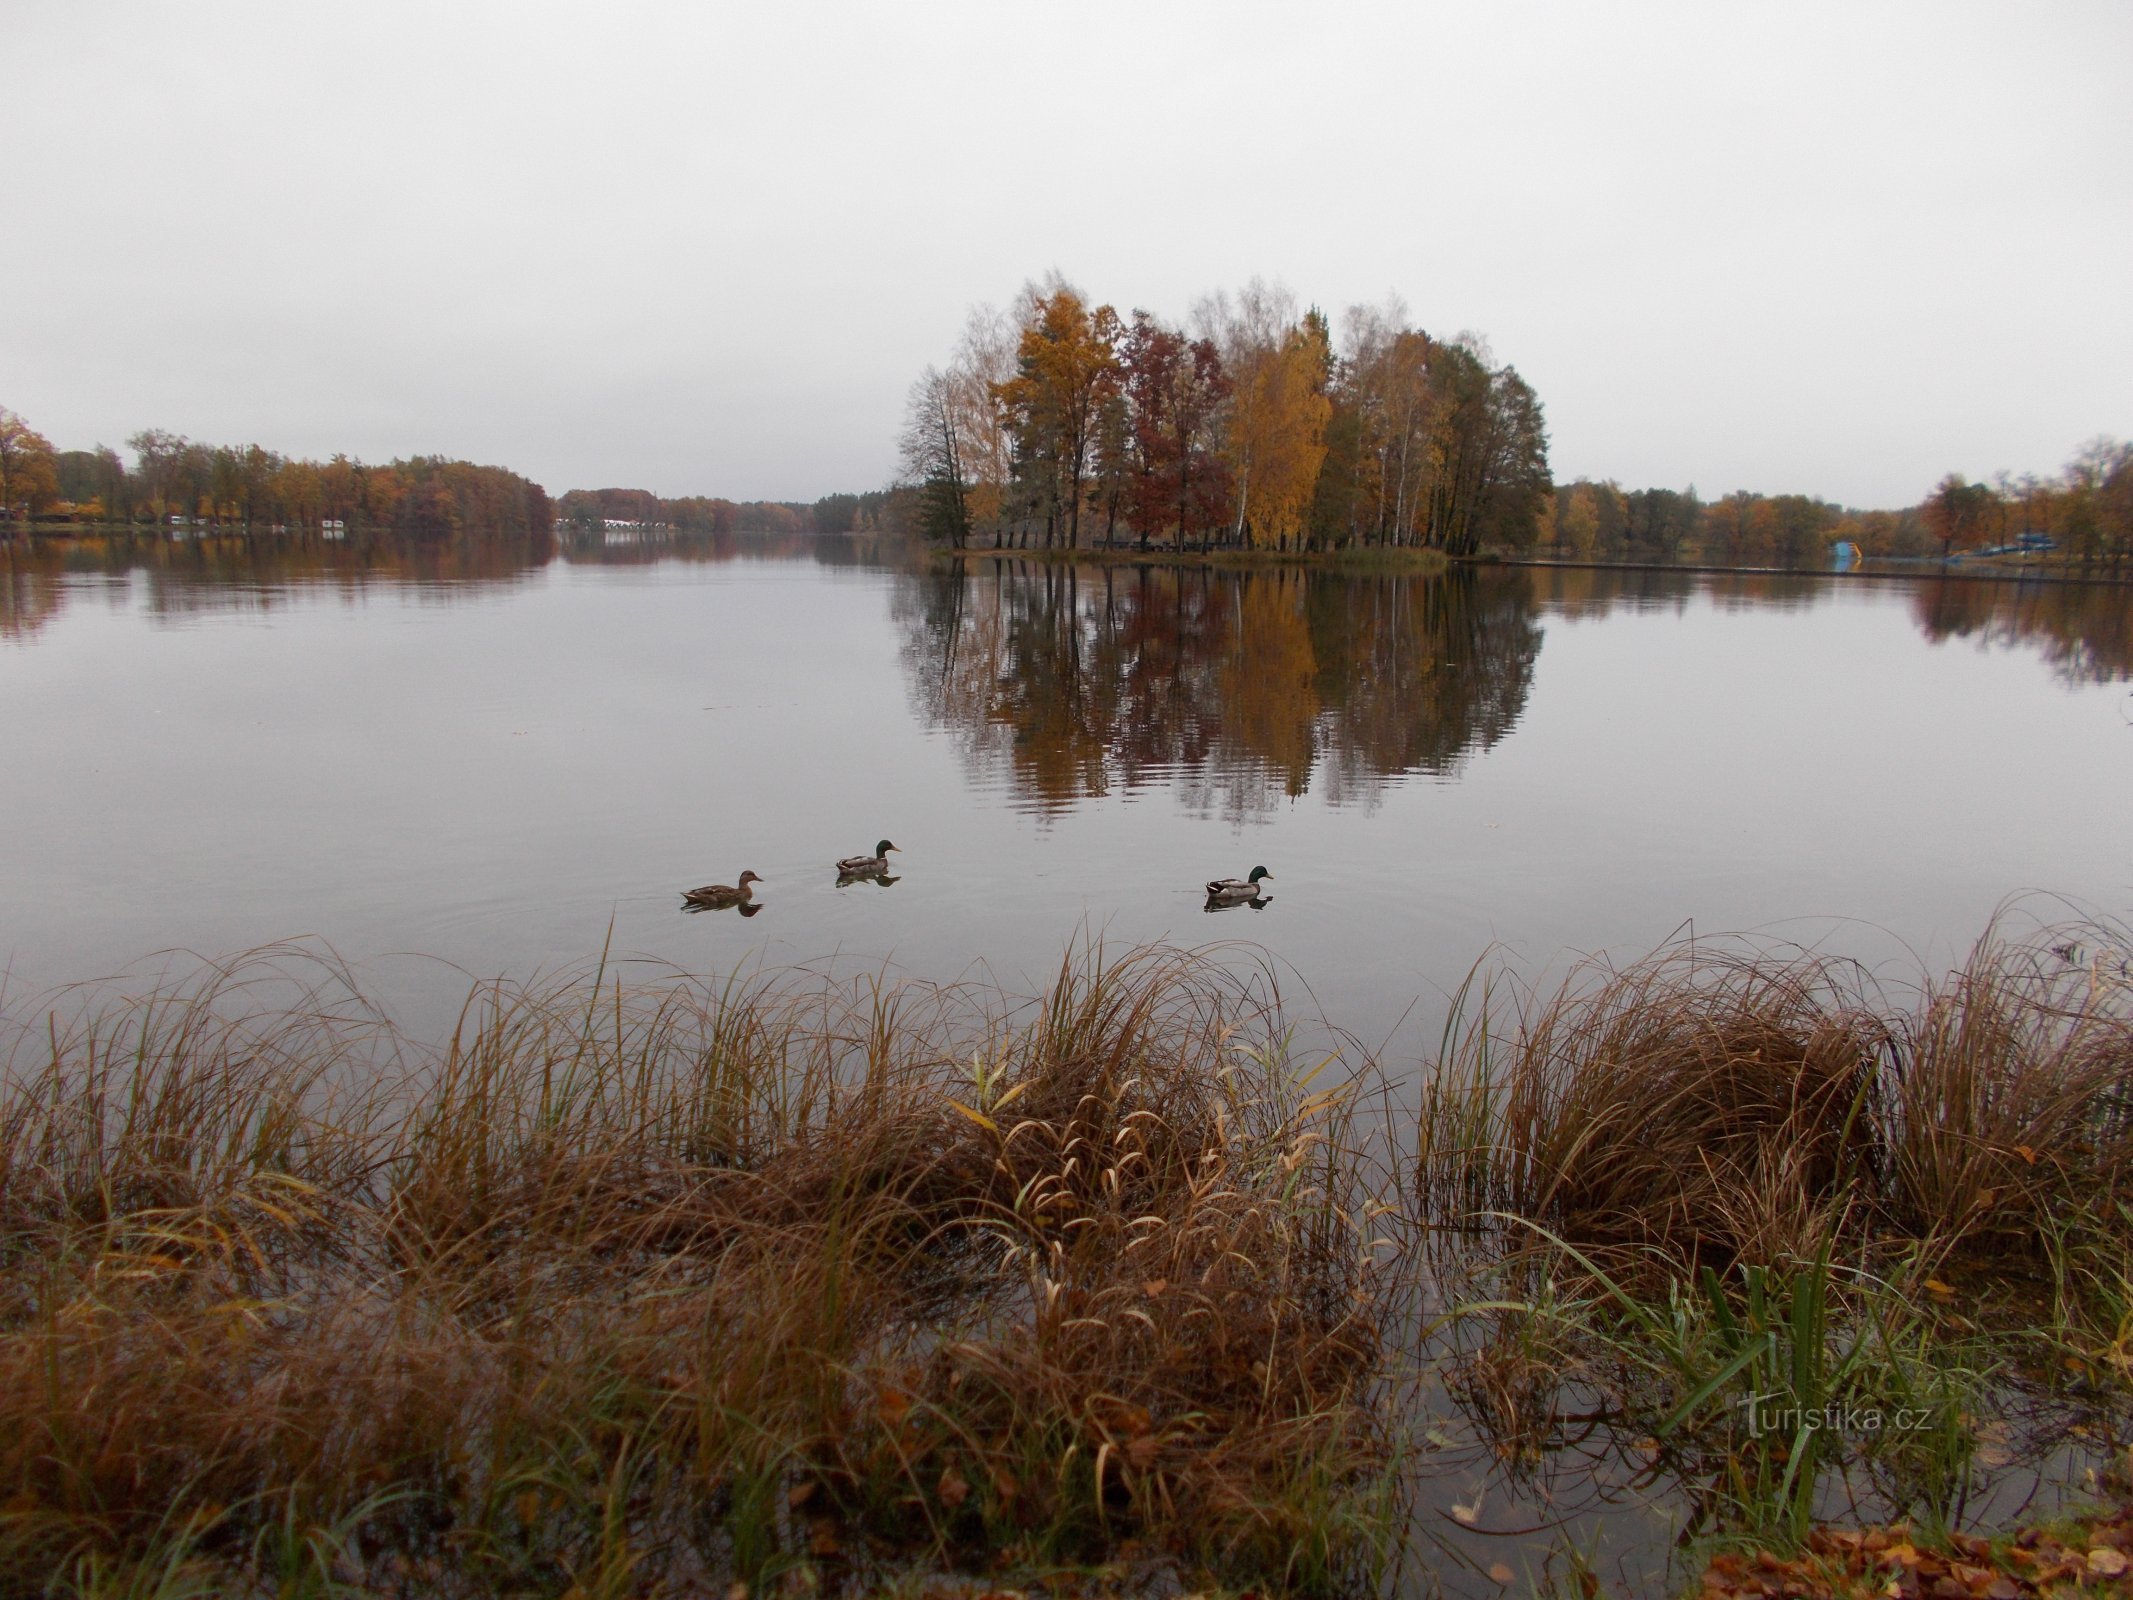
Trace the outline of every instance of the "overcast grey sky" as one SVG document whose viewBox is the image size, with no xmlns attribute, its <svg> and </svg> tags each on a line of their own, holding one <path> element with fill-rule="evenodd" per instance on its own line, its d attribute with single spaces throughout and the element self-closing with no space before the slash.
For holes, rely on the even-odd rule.
<svg viewBox="0 0 2133 1600">
<path fill-rule="evenodd" d="M 103 4 L 93 0 L 8 0 L 0 129 L 9 164 L 0 283 L 0 399 L 69 448 L 155 426 L 303 454 L 443 452 L 517 467 L 546 484 L 799 499 L 885 481 L 906 385 L 951 348 L 967 310 L 1055 267 L 1097 298 L 1182 318 L 1197 295 L 1262 275 L 1333 311 L 1396 291 L 1430 333 L 1482 332 L 1546 402 L 1557 478 L 1821 494 L 1860 506 L 1913 502 L 1945 471 L 2052 470 L 2093 433 L 2133 434 L 2133 4 L 1542 5 L 960 4 Z"/>
</svg>

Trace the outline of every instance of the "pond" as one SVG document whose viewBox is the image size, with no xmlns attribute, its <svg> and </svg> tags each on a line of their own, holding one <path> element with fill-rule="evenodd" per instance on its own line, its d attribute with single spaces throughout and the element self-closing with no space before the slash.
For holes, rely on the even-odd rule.
<svg viewBox="0 0 2133 1600">
<path fill-rule="evenodd" d="M 974 561 L 966 572 L 931 569 L 894 544 L 739 539 L 679 545 L 256 546 L 212 541 L 8 552 L 0 608 L 0 706 L 10 753 L 0 776 L 0 945 L 11 995 L 119 971 L 169 949 L 219 955 L 294 936 L 329 942 L 417 1032 L 447 1027 L 469 975 L 531 975 L 610 955 L 700 971 L 819 962 L 1036 987 L 1073 942 L 1249 940 L 1281 964 L 1291 998 L 1374 1043 L 1428 1045 L 1448 994 L 1482 955 L 1542 974 L 1574 951 L 1643 951 L 1677 932 L 1757 932 L 1908 969 L 1952 960 L 2010 894 L 2040 890 L 2120 915 L 2133 901 L 2125 796 L 2133 790 L 2133 588 L 2105 585 L 1486 569 L 1436 578 Z M 684 914 L 680 889 L 759 873 L 753 913 Z M 1208 914 L 1202 883 L 1266 866 L 1265 899 Z M 838 883 L 835 860 L 895 841 L 894 882 Z"/>
<path fill-rule="evenodd" d="M 1953 963 L 2010 896 L 2036 917 L 2133 907 L 2125 797 L 2133 788 L 2133 589 L 2112 585 L 1494 568 L 1439 576 L 1034 563 L 1003 555 L 944 567 L 892 543 L 741 538 L 691 543 L 250 546 L 239 540 L 8 549 L 0 569 L 0 704 L 10 755 L 0 774 L 0 948 L 11 1010 L 50 987 L 301 939 L 332 948 L 419 1038 L 445 1034 L 472 978 L 585 969 L 721 974 L 799 966 L 1038 989 L 1076 945 L 1228 941 L 1278 974 L 1291 1013 L 1322 1014 L 1401 1069 L 1433 1049 L 1448 997 L 1482 959 L 1537 981 L 1587 951 L 1634 956 L 1680 934 L 1746 933 L 1858 958 L 1894 982 Z M 1420 1592 L 1498 1593 L 1490 1567 L 1582 1551 L 1631 1588 L 1655 1584 L 1698 1503 L 1598 1416 L 1537 1456 L 1506 1455 L 1453 1396 L 1425 1384 L 1434 1547 Z M 1966 1515 L 1995 1524 L 2095 1464 L 2053 1411 Z M 750 871 L 763 880 L 748 906 L 691 914 L 679 891 Z M 835 861 L 895 841 L 893 876 L 840 882 Z M 1260 898 L 1210 907 L 1205 880 L 1270 870 Z"/>
</svg>

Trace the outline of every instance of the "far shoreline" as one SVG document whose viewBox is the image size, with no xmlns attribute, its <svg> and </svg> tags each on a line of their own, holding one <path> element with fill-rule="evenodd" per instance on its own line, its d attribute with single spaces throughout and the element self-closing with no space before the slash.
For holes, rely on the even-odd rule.
<svg viewBox="0 0 2133 1600">
<path fill-rule="evenodd" d="M 1961 560 L 1873 558 L 1842 572 L 1832 567 L 1794 567 L 1697 562 L 1615 561 L 1490 553 L 1454 558 L 1432 549 L 1374 547 L 1333 551 L 1135 549 L 1123 547 L 934 547 L 930 554 L 947 565 L 1012 559 L 1056 565 L 1205 568 L 1221 570 L 1304 570 L 1434 576 L 1459 568 L 1511 568 L 1769 577 L 1820 577 L 1881 580 L 1948 578 L 2014 583 L 2133 585 L 2133 575 L 2122 572 L 2082 572 L 2038 565 L 1969 564 Z"/>
<path fill-rule="evenodd" d="M 1459 567 L 1769 577 L 1834 577 L 1875 580 L 1950 578 L 2021 584 L 2133 585 L 2133 572 L 2120 568 L 2084 571 L 2070 563 L 1983 559 L 1869 556 L 1850 568 L 1732 564 L 1697 561 L 1615 560 L 1493 551 L 1454 557 L 1432 548 L 1376 545 L 1327 550 L 1105 546 L 942 546 L 891 533 L 852 529 L 848 537 L 906 537 L 930 559 L 946 565 L 1008 560 L 1060 565 L 1198 568 L 1239 571 L 1314 570 L 1340 573 L 1437 576 Z M 459 537 L 525 533 L 529 530 L 499 526 L 466 527 L 443 535 L 361 525 L 334 532 L 311 526 L 272 528 L 198 524 L 178 531 L 149 523 L 0 523 L 0 550 L 28 549 L 41 544 L 111 542 L 184 546 L 226 541 L 314 545 L 358 545 L 380 538 L 444 545 Z M 707 536 L 711 530 L 676 528 L 664 531 L 674 541 Z M 728 537 L 775 536 L 776 529 L 732 529 Z M 550 531 L 560 541 L 569 531 L 559 522 Z"/>
<path fill-rule="evenodd" d="M 1465 558 L 1457 564 L 1545 569 L 1835 578 L 1885 580 L 1927 578 L 1983 579 L 2011 583 L 2133 584 L 2133 575 L 2120 571 L 2081 572 L 2040 565 L 1973 564 L 1957 559 L 1870 557 L 1850 568 L 1727 565 L 1695 562 L 1610 561 L 1494 554 Z"/>
</svg>

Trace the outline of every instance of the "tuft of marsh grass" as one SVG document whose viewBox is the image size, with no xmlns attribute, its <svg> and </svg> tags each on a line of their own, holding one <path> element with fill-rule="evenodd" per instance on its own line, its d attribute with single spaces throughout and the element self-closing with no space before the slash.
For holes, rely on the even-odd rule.
<svg viewBox="0 0 2133 1600">
<path fill-rule="evenodd" d="M 2133 935 L 2108 925 L 2046 930 L 2028 942 L 2009 940 L 1995 925 L 1955 972 L 1903 1006 L 1879 994 L 1851 964 L 1808 953 L 1686 941 L 1623 967 L 1588 962 L 1550 993 L 1509 998 L 1473 979 L 1455 1000 L 1440 1059 L 1423 1092 L 1412 1151 L 1417 1208 L 1435 1224 L 1453 1230 L 1490 1211 L 1529 1219 L 1602 1258 L 1663 1261 L 1680 1270 L 1811 1257 L 1825 1237 L 1853 1242 L 1896 1233 L 1936 1261 L 2036 1262 L 2039 1235 L 2074 1224 L 2110 1235 L 2133 1192 L 2133 988 L 2104 957 L 2133 947 Z M 2103 952 L 2084 965 L 2072 952 Z"/>
<path fill-rule="evenodd" d="M 1365 1560 L 1391 1432 L 1361 1399 L 1380 1358 L 1379 1270 L 1368 1248 L 1373 1175 L 1353 1125 L 1363 1060 L 1296 1060 L 1269 979 L 1170 950 L 1070 956 L 1047 994 L 1024 1003 L 982 988 L 768 978 L 746 983 L 576 981 L 476 989 L 449 1044 L 428 1058 L 346 1000 L 256 1004 L 289 962 L 231 963 L 190 987 L 90 1008 L 18 1043 L 0 1100 L 0 1589 L 177 1594 L 229 1584 L 272 1591 L 640 1593 L 709 1576 L 752 1583 L 887 1560 L 1088 1562 L 1130 1540 L 1216 1570 L 1284 1573 L 1293 1588 L 1325 1588 Z"/>
<path fill-rule="evenodd" d="M 1455 1002 L 1435 1076 L 1422 1086 L 1408 1175 L 1439 1275 L 1465 1297 L 1450 1349 L 1454 1396 L 1480 1429 L 1518 1457 L 1546 1448 L 1569 1412 L 1602 1413 L 1703 1491 L 1708 1525 L 1797 1540 L 1827 1501 L 1832 1480 L 1859 1474 L 1889 1503 L 1936 1526 L 1954 1518 L 1975 1476 L 1976 1424 L 1991 1395 L 2013 1382 L 2058 1386 L 2068 1368 L 2123 1395 L 2133 1150 L 2133 993 L 2081 950 L 2125 950 L 2124 931 L 2096 924 L 2012 940 L 1995 925 L 1953 974 L 1894 1004 L 1848 965 L 1805 953 L 1684 942 L 1621 968 L 1592 962 L 1548 994 L 1503 993 L 1479 973 Z"/>
</svg>

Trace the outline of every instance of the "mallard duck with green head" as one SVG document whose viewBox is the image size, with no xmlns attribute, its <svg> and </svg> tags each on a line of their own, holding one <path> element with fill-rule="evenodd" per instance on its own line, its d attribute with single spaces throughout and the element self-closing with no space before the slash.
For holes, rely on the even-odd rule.
<svg viewBox="0 0 2133 1600">
<path fill-rule="evenodd" d="M 885 838 L 877 842 L 876 851 L 871 855 L 859 855 L 838 859 L 836 866 L 840 877 L 853 877 L 877 875 L 887 872 L 889 865 L 887 858 L 890 852 L 900 850 Z"/>
<path fill-rule="evenodd" d="M 752 885 L 764 880 L 751 870 L 743 870 L 736 885 L 713 884 L 682 891 L 683 904 L 690 909 L 721 909 L 745 905 L 753 900 Z"/>
<path fill-rule="evenodd" d="M 1227 878 L 1212 880 L 1205 885 L 1208 899 L 1218 901 L 1236 901 L 1258 899 L 1263 892 L 1261 887 L 1262 881 L 1270 881 L 1272 876 L 1264 866 L 1255 866 L 1246 879 Z"/>
</svg>

